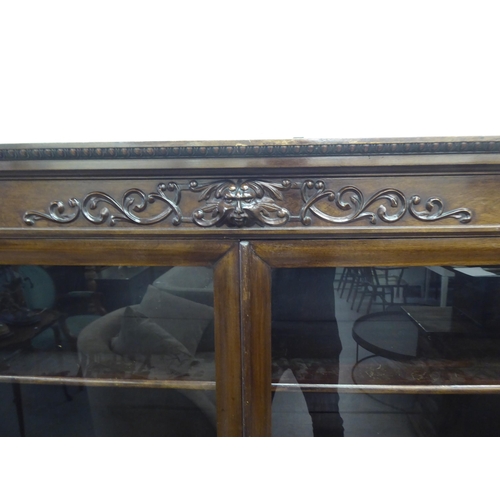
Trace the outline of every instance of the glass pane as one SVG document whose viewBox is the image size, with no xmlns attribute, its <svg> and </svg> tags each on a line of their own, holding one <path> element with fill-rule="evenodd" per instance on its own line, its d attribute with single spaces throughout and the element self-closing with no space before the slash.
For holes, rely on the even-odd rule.
<svg viewBox="0 0 500 500">
<path fill-rule="evenodd" d="M 430 266 L 398 268 L 344 268 L 274 269 L 272 295 L 272 435 L 336 436 L 500 435 L 500 358 L 500 266 L 470 267 Z"/>
<path fill-rule="evenodd" d="M 216 435 L 213 288 L 213 273 L 210 267 L 94 267 L 72 266 L 1 266 L 0 274 L 0 383 L 3 404 L 0 413 L 0 435 L 9 435 L 188 436 Z"/>
</svg>

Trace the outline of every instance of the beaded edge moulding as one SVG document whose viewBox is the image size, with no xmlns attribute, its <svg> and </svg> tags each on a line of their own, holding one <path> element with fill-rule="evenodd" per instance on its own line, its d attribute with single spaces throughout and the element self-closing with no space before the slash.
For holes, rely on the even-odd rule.
<svg viewBox="0 0 500 500">
<path fill-rule="evenodd" d="M 0 146 L 0 161 L 45 160 L 111 159 L 168 158 L 182 157 L 187 158 L 215 158 L 274 157 L 331 156 L 372 155 L 437 154 L 449 154 L 462 153 L 477 154 L 496 153 L 500 152 L 500 140 L 460 140 L 456 141 L 436 141 L 353 143 L 288 144 L 259 144 L 209 145 L 133 146 L 121 147 L 117 146 L 103 147 L 42 147 L 4 147 Z"/>
</svg>

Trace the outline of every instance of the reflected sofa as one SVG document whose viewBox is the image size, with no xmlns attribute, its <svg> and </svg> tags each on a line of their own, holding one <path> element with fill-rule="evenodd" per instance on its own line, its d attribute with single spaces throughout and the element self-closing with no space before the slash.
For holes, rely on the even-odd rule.
<svg viewBox="0 0 500 500">
<path fill-rule="evenodd" d="M 126 317 L 126 308 L 118 309 L 97 320 L 82 331 L 78 339 L 79 357 L 83 376 L 90 378 L 145 380 L 160 380 L 168 378 L 197 381 L 202 380 L 215 381 L 213 309 L 213 277 L 211 268 L 174 267 L 151 284 L 141 303 L 131 306 Z M 335 305 L 333 287 L 335 269 L 280 269 L 273 272 L 272 359 L 273 382 L 279 382 L 283 377 L 303 383 L 318 382 L 337 383 L 339 357 L 341 346 L 335 315 Z M 215 391 L 154 389 L 113 387 L 87 387 L 96 434 L 109 436 L 138 435 L 191 436 L 216 435 L 216 412 Z M 173 333 L 192 355 L 185 358 L 155 352 L 138 356 L 116 349 L 116 341 L 125 323 L 151 320 L 168 332 Z M 303 393 L 311 417 L 315 435 L 343 435 L 342 420 L 338 412 L 338 393 L 318 394 Z M 278 400 L 273 403 L 273 418 L 277 423 L 279 413 L 284 417 L 290 411 L 277 407 Z M 137 319 L 135 313 L 147 317 Z M 293 422 L 287 422 L 290 428 L 294 427 Z"/>
<path fill-rule="evenodd" d="M 150 285 L 141 303 L 115 310 L 93 322 L 80 333 L 77 344 L 82 375 L 87 378 L 100 378 L 131 381 L 175 379 L 215 381 L 213 330 L 213 295 L 212 272 L 209 268 L 178 267 L 170 270 Z M 89 386 L 87 390 L 95 432 L 99 436 L 210 436 L 216 434 L 215 391 L 102 386 L 97 387 Z M 150 339 L 150 346 L 127 342 L 130 348 L 128 353 L 126 341 L 117 348 L 119 340 L 128 329 L 130 333 L 136 332 Z M 171 346 L 178 347 L 180 341 L 183 349 L 179 358 L 179 351 L 171 352 Z"/>
</svg>

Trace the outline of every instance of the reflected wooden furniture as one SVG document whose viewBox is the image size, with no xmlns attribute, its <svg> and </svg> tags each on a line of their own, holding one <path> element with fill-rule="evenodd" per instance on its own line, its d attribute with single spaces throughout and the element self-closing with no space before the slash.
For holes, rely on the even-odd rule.
<svg viewBox="0 0 500 500">
<path fill-rule="evenodd" d="M 85 266 L 214 266 L 214 294 L 217 410 L 219 435 L 271 435 L 271 391 L 279 382 L 272 382 L 271 357 L 271 276 L 273 268 L 448 266 L 495 265 L 500 264 L 500 220 L 496 201 L 500 186 L 500 138 L 491 137 L 352 140 L 308 140 L 152 143 L 0 145 L 0 264 L 76 265 Z M 395 385 L 389 378 L 364 384 L 309 384 L 303 389 L 310 391 L 425 393 L 500 393 L 500 382 L 472 374 L 456 384 L 422 378 L 422 384 L 402 379 Z M 28 374 L 14 376 L 17 383 L 49 383 L 124 386 L 127 381 Z M 168 381 L 133 381 L 137 387 L 196 387 L 196 382 Z M 12 381 L 0 375 L 0 381 Z"/>
<path fill-rule="evenodd" d="M 477 325 L 488 332 L 493 336 L 499 336 L 500 328 L 500 309 L 498 305 L 500 301 L 500 275 L 498 267 L 489 268 L 474 267 L 472 268 L 455 268 L 455 272 L 456 276 L 455 280 L 454 307 L 456 311 L 466 316 Z"/>
<path fill-rule="evenodd" d="M 484 330 L 464 315 L 459 313 L 452 307 L 416 306 L 407 306 L 402 306 L 402 310 L 416 323 L 424 334 L 429 335 L 437 334 L 448 335 L 453 335 L 484 336 Z"/>
<path fill-rule="evenodd" d="M 62 318 L 61 314 L 57 311 L 53 310 L 40 311 L 40 320 L 32 324 L 26 325 L 10 325 L 9 327 L 11 334 L 0 339 L 0 349 L 2 349 L 24 343 L 28 343 L 36 336 L 40 334 L 48 328 L 52 328 L 56 337 L 60 339 L 60 327 L 59 322 Z"/>
<path fill-rule="evenodd" d="M 494 360 L 500 356 L 500 338 L 497 332 L 493 332 L 480 326 L 462 313 L 451 307 L 434 307 L 404 306 L 403 309 L 419 328 L 421 332 L 419 348 L 419 355 L 437 358 L 470 360 L 475 359 L 490 358 Z M 500 380 L 500 371 L 497 376 Z"/>
</svg>

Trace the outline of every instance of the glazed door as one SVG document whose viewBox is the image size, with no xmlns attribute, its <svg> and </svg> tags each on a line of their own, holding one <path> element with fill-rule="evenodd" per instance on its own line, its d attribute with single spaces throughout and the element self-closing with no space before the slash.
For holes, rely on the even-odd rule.
<svg viewBox="0 0 500 500">
<path fill-rule="evenodd" d="M 2 423 L 4 434 L 47 435 L 275 435 L 336 436 L 370 435 L 495 435 L 499 415 L 500 365 L 497 278 L 499 242 L 493 238 L 467 238 L 229 242 L 83 238 L 79 239 L 1 240 L 4 327 L 0 341 L 3 400 Z M 151 352 L 132 335 L 139 331 L 154 343 Z M 38 284 L 49 274 L 55 290 Z"/>
<path fill-rule="evenodd" d="M 241 250 L 243 269 L 243 316 L 245 430 L 248 435 L 286 436 L 497 436 L 500 432 L 500 274 L 499 244 L 496 239 L 443 239 L 351 240 L 242 243 Z"/>
<path fill-rule="evenodd" d="M 242 434 L 238 247 L 234 243 L 163 241 L 156 239 L 101 239 L 2 240 L 0 253 L 1 317 L 0 344 L 0 376 L 3 404 L 0 420 L 1 435 L 52 436 L 62 435 L 107 436 L 237 436 Z"/>
</svg>

